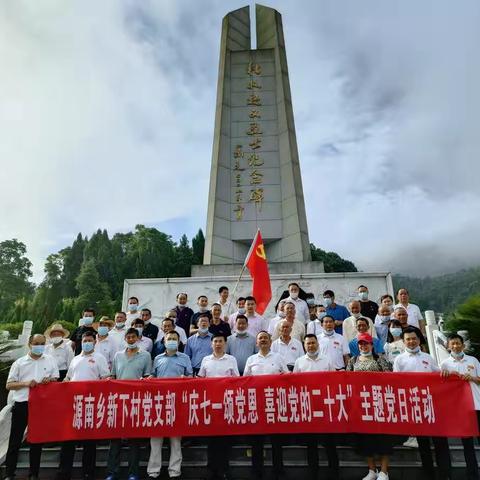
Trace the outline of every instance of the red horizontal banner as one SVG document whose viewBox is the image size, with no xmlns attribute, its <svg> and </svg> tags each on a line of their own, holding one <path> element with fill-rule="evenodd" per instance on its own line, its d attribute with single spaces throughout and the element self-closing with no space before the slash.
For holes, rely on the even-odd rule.
<svg viewBox="0 0 480 480">
<path fill-rule="evenodd" d="M 114 380 L 56 383 L 34 387 L 30 392 L 28 438 L 29 442 L 47 442 L 77 439 L 94 439 L 148 437 L 236 435 L 283 433 L 349 432 L 462 437 L 479 435 L 470 386 L 467 382 L 454 377 L 444 379 L 438 374 L 409 373 L 323 372 L 246 377 L 194 379 Z M 45 419 L 56 419 L 46 427 Z M 452 412 L 460 412 L 452 421 Z"/>
</svg>

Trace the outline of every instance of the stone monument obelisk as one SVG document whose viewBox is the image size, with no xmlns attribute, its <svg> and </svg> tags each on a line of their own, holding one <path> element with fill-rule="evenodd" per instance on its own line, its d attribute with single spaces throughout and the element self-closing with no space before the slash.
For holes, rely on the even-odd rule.
<svg viewBox="0 0 480 480">
<path fill-rule="evenodd" d="M 281 15 L 273 9 L 256 4 L 256 26 L 257 48 L 251 49 L 249 6 L 231 12 L 224 17 L 222 27 L 215 124 L 208 205 L 204 265 L 239 264 L 243 263 L 257 228 L 261 229 L 269 264 L 290 263 L 284 268 L 275 269 L 291 272 L 313 271 L 298 263 L 310 263 L 311 257 L 297 146 Z M 315 262 L 314 272 L 323 272 L 322 262 Z M 294 269 L 291 262 L 296 262 L 298 266 Z M 203 274 L 194 270 L 193 275 Z"/>
<path fill-rule="evenodd" d="M 256 19 L 257 49 L 251 49 L 249 6 L 226 14 L 222 26 L 219 73 L 204 259 L 204 265 L 192 266 L 191 278 L 125 279 L 123 302 L 125 308 L 130 295 L 137 296 L 142 304 L 152 310 L 158 326 L 166 309 L 174 307 L 177 292 L 188 292 L 192 307 L 198 295 L 207 295 L 211 302 L 218 298 L 218 287 L 225 285 L 232 289 L 237 283 L 242 266 L 257 229 L 261 229 L 268 259 L 273 297 L 266 314 L 266 318 L 273 317 L 276 301 L 292 280 L 298 282 L 305 291 L 313 293 L 321 301 L 323 290 L 333 289 L 339 302 L 344 303 L 357 298 L 357 285 L 367 284 L 372 298 L 377 298 L 385 292 L 393 293 L 390 273 L 324 273 L 323 262 L 311 262 L 311 257 L 300 170 L 281 16 L 273 9 L 256 5 Z M 251 294 L 251 279 L 245 275 L 238 283 L 236 298 Z"/>
</svg>

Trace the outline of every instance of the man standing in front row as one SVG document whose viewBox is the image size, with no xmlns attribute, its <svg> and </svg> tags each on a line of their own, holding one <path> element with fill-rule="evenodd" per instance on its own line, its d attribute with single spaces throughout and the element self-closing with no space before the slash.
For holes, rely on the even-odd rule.
<svg viewBox="0 0 480 480">
<path fill-rule="evenodd" d="M 134 379 L 141 379 L 149 376 L 151 371 L 151 357 L 149 353 L 139 348 L 139 336 L 138 331 L 134 328 L 129 328 L 125 335 L 126 348 L 115 355 L 112 368 L 112 378 L 121 380 Z M 105 480 L 114 480 L 118 479 L 120 463 L 121 439 L 111 439 L 107 465 L 108 475 Z M 139 461 L 140 439 L 129 439 L 129 446 L 128 469 L 128 480 L 138 480 L 139 476 Z"/>
<path fill-rule="evenodd" d="M 173 330 L 164 336 L 165 353 L 160 354 L 154 359 L 151 378 L 168 378 L 191 377 L 193 373 L 190 358 L 185 354 L 178 351 L 180 338 L 178 332 Z M 150 438 L 151 450 L 147 468 L 147 473 L 150 479 L 155 479 L 159 477 L 162 465 L 162 449 L 164 438 L 162 437 Z M 176 478 L 180 477 L 181 473 L 182 453 L 181 448 L 181 437 L 170 437 L 170 456 L 168 470 L 169 478 Z"/>
<path fill-rule="evenodd" d="M 28 354 L 16 360 L 11 366 L 7 380 L 6 389 L 13 392 L 13 401 L 11 425 L 8 448 L 5 461 L 6 467 L 6 480 L 14 480 L 18 460 L 18 456 L 28 419 L 28 401 L 30 388 L 34 388 L 40 384 L 45 384 L 58 379 L 59 373 L 57 365 L 53 357 L 44 354 L 46 339 L 44 335 L 37 334 L 30 337 Z M 30 444 L 30 463 L 29 480 L 37 480 L 39 473 L 42 444 Z"/>
<path fill-rule="evenodd" d="M 82 381 L 101 380 L 110 376 L 110 370 L 106 358 L 100 353 L 95 352 L 95 335 L 90 332 L 83 333 L 81 344 L 82 352 L 73 359 L 66 374 L 64 381 Z M 71 477 L 76 445 L 75 441 L 63 442 L 61 449 L 60 456 L 59 470 L 56 476 L 56 480 L 70 480 Z M 86 440 L 81 442 L 83 451 L 82 456 L 82 468 L 84 480 L 94 480 L 95 476 L 96 456 L 96 440 Z"/>
<path fill-rule="evenodd" d="M 248 358 L 244 372 L 244 376 L 255 375 L 264 375 L 288 373 L 289 371 L 286 363 L 279 354 L 271 351 L 272 340 L 270 335 L 266 331 L 262 331 L 257 334 L 256 340 L 259 352 Z M 255 478 L 259 479 L 263 477 L 264 455 L 264 447 L 265 435 L 255 435 L 252 440 L 252 465 Z M 279 478 L 283 471 L 282 444 L 283 435 L 271 435 L 273 469 L 275 478 Z"/>
<path fill-rule="evenodd" d="M 393 367 L 393 372 L 439 372 L 440 370 L 432 357 L 428 354 L 421 351 L 419 332 L 417 328 L 407 327 L 402 331 L 402 338 L 404 342 L 406 351 L 396 357 Z M 447 438 L 441 437 L 431 437 L 434 445 L 439 480 L 449 480 L 451 471 L 451 461 Z M 430 437 L 420 436 L 417 439 L 423 468 L 427 478 L 435 478 L 435 473 L 431 454 Z"/>
<path fill-rule="evenodd" d="M 339 477 L 339 461 L 336 449 L 335 440 L 335 435 L 331 434 L 305 434 L 307 441 L 307 458 L 311 479 L 316 480 L 318 477 L 319 464 L 318 449 L 318 443 L 322 444 L 326 450 L 328 462 L 329 472 L 328 478 L 332 480 L 337 480 Z M 319 353 L 319 343 L 316 335 L 312 334 L 306 334 L 304 341 L 304 346 L 306 354 L 296 360 L 293 371 L 294 373 L 303 372 L 335 371 L 335 368 L 328 357 Z"/>
<path fill-rule="evenodd" d="M 236 359 L 232 356 L 225 353 L 226 347 L 226 338 L 221 334 L 216 334 L 212 336 L 212 345 L 213 353 L 203 358 L 200 369 L 198 373 L 198 377 L 238 377 L 239 373 Z M 208 438 L 207 455 L 210 474 L 209 478 L 212 480 L 226 479 L 230 478 L 229 473 L 229 457 L 231 445 L 231 438 L 228 436 L 216 436 Z"/>
</svg>

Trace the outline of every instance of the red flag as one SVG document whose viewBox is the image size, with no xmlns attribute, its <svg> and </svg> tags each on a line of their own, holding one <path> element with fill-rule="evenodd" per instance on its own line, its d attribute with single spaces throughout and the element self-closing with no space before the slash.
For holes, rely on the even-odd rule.
<svg viewBox="0 0 480 480">
<path fill-rule="evenodd" d="M 257 231 L 251 247 L 245 261 L 245 265 L 249 270 L 253 282 L 252 295 L 255 297 L 257 306 L 256 310 L 259 314 L 263 314 L 267 307 L 270 301 L 272 296 L 268 264 L 266 257 L 265 250 L 260 230 Z"/>
</svg>

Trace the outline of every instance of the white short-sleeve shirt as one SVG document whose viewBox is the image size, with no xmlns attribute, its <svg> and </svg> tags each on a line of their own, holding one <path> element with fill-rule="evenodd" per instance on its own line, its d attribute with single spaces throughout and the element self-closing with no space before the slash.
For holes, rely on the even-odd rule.
<svg viewBox="0 0 480 480">
<path fill-rule="evenodd" d="M 94 351 L 93 353 L 89 354 L 81 353 L 74 358 L 71 363 L 66 376 L 67 379 L 73 381 L 80 381 L 97 380 L 108 377 L 110 374 L 110 370 L 107 361 L 103 355 Z"/>
<path fill-rule="evenodd" d="M 319 353 L 315 359 L 306 354 L 296 360 L 293 371 L 294 373 L 299 372 L 307 372 L 330 371 L 334 371 L 335 369 L 328 357 Z"/>
<path fill-rule="evenodd" d="M 451 356 L 442 361 L 440 365 L 441 370 L 446 370 L 450 372 L 456 372 L 461 375 L 468 374 L 474 377 L 480 377 L 480 363 L 474 356 L 464 355 L 463 359 L 457 360 Z M 480 411 L 480 386 L 473 382 L 469 382 L 472 392 L 475 409 Z"/>
<path fill-rule="evenodd" d="M 347 340 L 341 335 L 335 332 L 329 336 L 322 332 L 317 337 L 319 344 L 319 353 L 326 356 L 331 362 L 336 370 L 345 368 L 344 355 L 350 354 L 350 351 Z"/>
<path fill-rule="evenodd" d="M 115 339 L 108 335 L 105 339 L 101 340 L 97 337 L 95 348 L 95 352 L 100 354 L 104 356 L 107 361 L 107 363 L 111 369 L 113 363 L 113 359 L 115 355 L 118 350 L 118 345 Z"/>
<path fill-rule="evenodd" d="M 418 328 L 420 328 L 420 321 L 424 319 L 419 308 L 416 304 L 413 304 L 409 303 L 406 308 L 407 312 L 408 314 L 408 324 L 414 326 Z M 395 305 L 395 308 L 400 307 L 401 307 L 405 308 L 402 304 L 398 303 L 400 304 Z"/>
<path fill-rule="evenodd" d="M 275 353 L 279 353 L 282 358 L 283 358 L 287 365 L 294 365 L 296 360 L 300 357 L 304 355 L 303 345 L 300 341 L 292 337 L 287 344 L 280 338 L 272 342 L 271 351 Z"/>
<path fill-rule="evenodd" d="M 49 355 L 43 354 L 39 359 L 34 359 L 28 354 L 16 360 L 11 366 L 7 380 L 7 384 L 11 382 L 28 382 L 34 379 L 38 384 L 45 378 L 58 379 L 59 375 L 57 364 L 54 358 Z M 30 387 L 25 387 L 20 389 L 12 391 L 12 397 L 15 402 L 21 402 L 28 401 Z"/>
<path fill-rule="evenodd" d="M 297 297 L 296 299 L 291 299 L 293 298 L 289 297 L 285 299 L 286 302 L 290 302 L 294 304 L 295 306 L 296 317 L 304 324 L 307 324 L 310 319 L 309 310 L 308 304 L 302 299 Z"/>
<path fill-rule="evenodd" d="M 187 341 L 187 336 L 185 331 L 182 327 L 175 325 L 174 330 L 179 334 L 179 338 L 180 342 L 184 345 L 186 345 Z M 161 341 L 164 337 L 164 333 L 162 329 L 159 329 L 158 336 L 157 334 L 156 342 Z"/>
<path fill-rule="evenodd" d="M 71 344 L 67 343 L 65 338 L 60 345 L 56 347 L 53 343 L 46 345 L 45 354 L 53 357 L 57 363 L 58 369 L 61 370 L 67 370 L 71 362 L 74 357 L 74 353 Z"/>
<path fill-rule="evenodd" d="M 246 313 L 247 320 L 248 318 L 248 323 L 247 332 L 253 336 L 256 337 L 259 332 L 267 329 L 266 323 L 264 317 L 256 313 L 252 316 L 248 316 Z"/>
<path fill-rule="evenodd" d="M 283 358 L 277 353 L 271 351 L 265 356 L 260 352 L 251 356 L 247 360 L 243 376 L 256 375 L 264 375 L 285 373 L 289 372 L 287 365 Z"/>
<path fill-rule="evenodd" d="M 239 376 L 239 372 L 237 362 L 235 357 L 226 353 L 221 357 L 217 357 L 213 354 L 203 357 L 198 375 L 200 377 L 232 377 Z"/>
<path fill-rule="evenodd" d="M 424 352 L 412 353 L 406 352 L 398 355 L 395 360 L 393 366 L 393 372 L 439 372 L 440 370 L 432 356 Z"/>
<path fill-rule="evenodd" d="M 322 323 L 317 318 L 316 320 L 310 321 L 307 325 L 307 326 L 306 330 L 307 334 L 313 334 L 317 336 L 324 331 L 323 330 Z"/>
</svg>

